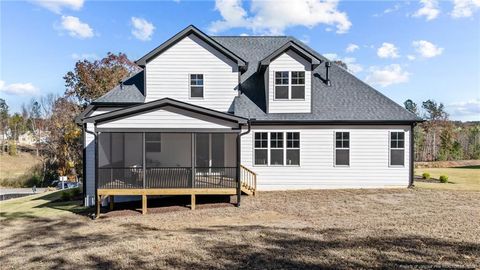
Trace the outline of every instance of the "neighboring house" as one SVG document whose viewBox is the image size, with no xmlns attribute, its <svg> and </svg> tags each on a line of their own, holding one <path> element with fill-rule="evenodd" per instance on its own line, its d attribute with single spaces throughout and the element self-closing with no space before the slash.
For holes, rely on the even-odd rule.
<svg viewBox="0 0 480 270">
<path fill-rule="evenodd" d="M 18 144 L 21 145 L 26 146 L 30 146 L 34 147 L 36 144 L 36 139 L 34 135 L 31 131 L 28 131 L 18 136 Z"/>
<path fill-rule="evenodd" d="M 146 211 L 146 195 L 192 195 L 192 207 L 197 194 L 228 194 L 240 196 L 241 192 L 251 194 L 256 191 L 298 189 L 406 187 L 413 183 L 413 140 L 412 133 L 417 117 L 344 69 L 330 62 L 324 57 L 295 38 L 286 36 L 208 36 L 193 26 L 189 26 L 137 61 L 142 70 L 93 102 L 76 120 L 84 127 L 84 159 L 86 205 L 92 205 L 102 197 L 117 195 L 142 195 Z"/>
</svg>

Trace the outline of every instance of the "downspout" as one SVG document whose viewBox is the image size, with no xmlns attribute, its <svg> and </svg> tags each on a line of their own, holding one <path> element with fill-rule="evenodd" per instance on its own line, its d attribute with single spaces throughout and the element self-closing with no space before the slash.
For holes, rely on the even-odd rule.
<svg viewBox="0 0 480 270">
<path fill-rule="evenodd" d="M 95 172 L 95 181 L 94 185 L 95 189 L 94 188 L 95 193 L 94 197 L 95 201 L 95 209 L 97 209 L 99 201 L 98 203 L 98 136 L 97 132 L 88 130 L 89 129 L 85 128 L 85 132 L 86 132 L 93 135 L 94 136 L 95 144 L 95 164 L 94 168 Z"/>
<path fill-rule="evenodd" d="M 411 125 L 410 136 L 410 162 L 409 179 L 409 183 L 408 188 L 413 188 L 414 186 L 414 142 L 414 129 L 416 125 L 416 123 L 412 123 Z"/>
<path fill-rule="evenodd" d="M 240 133 L 237 136 L 237 166 L 236 170 L 237 182 L 237 202 L 236 206 L 238 207 L 240 206 L 241 196 L 241 181 L 240 176 L 241 156 L 241 137 L 251 132 L 251 125 L 250 118 L 247 122 L 248 126 L 246 132 Z"/>
</svg>

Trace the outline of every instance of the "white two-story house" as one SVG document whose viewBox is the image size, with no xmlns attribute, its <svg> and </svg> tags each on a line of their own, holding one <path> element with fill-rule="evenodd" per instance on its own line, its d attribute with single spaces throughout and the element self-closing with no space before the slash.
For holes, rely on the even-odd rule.
<svg viewBox="0 0 480 270">
<path fill-rule="evenodd" d="M 196 195 L 203 194 L 237 195 L 238 205 L 242 193 L 253 194 L 257 191 L 299 189 L 406 187 L 413 184 L 413 127 L 419 119 L 396 103 L 293 37 L 281 36 L 208 36 L 193 26 L 189 26 L 135 62 L 143 69 L 94 102 L 76 119 L 84 131 L 84 145 L 85 205 L 100 205 L 101 200 L 118 196 L 142 196 L 144 212 L 148 195 L 191 195 L 193 208 Z"/>
</svg>

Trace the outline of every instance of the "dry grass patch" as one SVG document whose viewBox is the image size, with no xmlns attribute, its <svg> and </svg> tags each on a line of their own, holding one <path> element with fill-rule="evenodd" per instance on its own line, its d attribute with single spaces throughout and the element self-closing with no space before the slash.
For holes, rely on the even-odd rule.
<svg viewBox="0 0 480 270">
<path fill-rule="evenodd" d="M 463 267 L 480 267 L 480 193 L 471 192 L 413 189 L 396 190 L 323 190 L 276 192 L 263 192 L 257 197 L 243 197 L 241 208 L 231 207 L 201 207 L 193 212 L 187 209 L 156 214 L 119 216 L 109 215 L 94 221 L 84 216 L 69 213 L 59 217 L 13 218 L 4 218 L 1 222 L 0 232 L 1 268 L 8 269 L 104 268 L 195 269 L 231 269 L 246 268 L 250 269 L 305 268 L 370 268 L 374 267 L 403 268 L 421 267 L 428 268 Z"/>
</svg>

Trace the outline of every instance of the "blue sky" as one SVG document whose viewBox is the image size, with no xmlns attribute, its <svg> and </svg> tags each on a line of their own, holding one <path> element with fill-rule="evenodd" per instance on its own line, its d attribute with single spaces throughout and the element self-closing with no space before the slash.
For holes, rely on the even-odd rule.
<svg viewBox="0 0 480 270">
<path fill-rule="evenodd" d="M 131 59 L 136 60 L 188 25 L 193 24 L 210 35 L 293 35 L 328 57 L 345 61 L 354 74 L 400 104 L 409 97 L 418 103 L 428 99 L 433 99 L 446 105 L 452 119 L 461 120 L 480 120 L 480 2 L 476 0 L 437 1 L 433 0 L 411 1 L 336 1 L 325 2 L 317 0 L 278 1 L 274 4 L 260 0 L 238 1 L 133 1 L 34 0 L 26 2 L 0 1 L 0 97 L 6 99 L 12 111 L 19 111 L 22 103 L 27 103 L 32 98 L 52 92 L 61 94 L 65 91 L 63 75 L 74 67 L 75 61 L 85 58 L 91 60 L 103 57 L 108 52 L 125 52 Z"/>
</svg>

